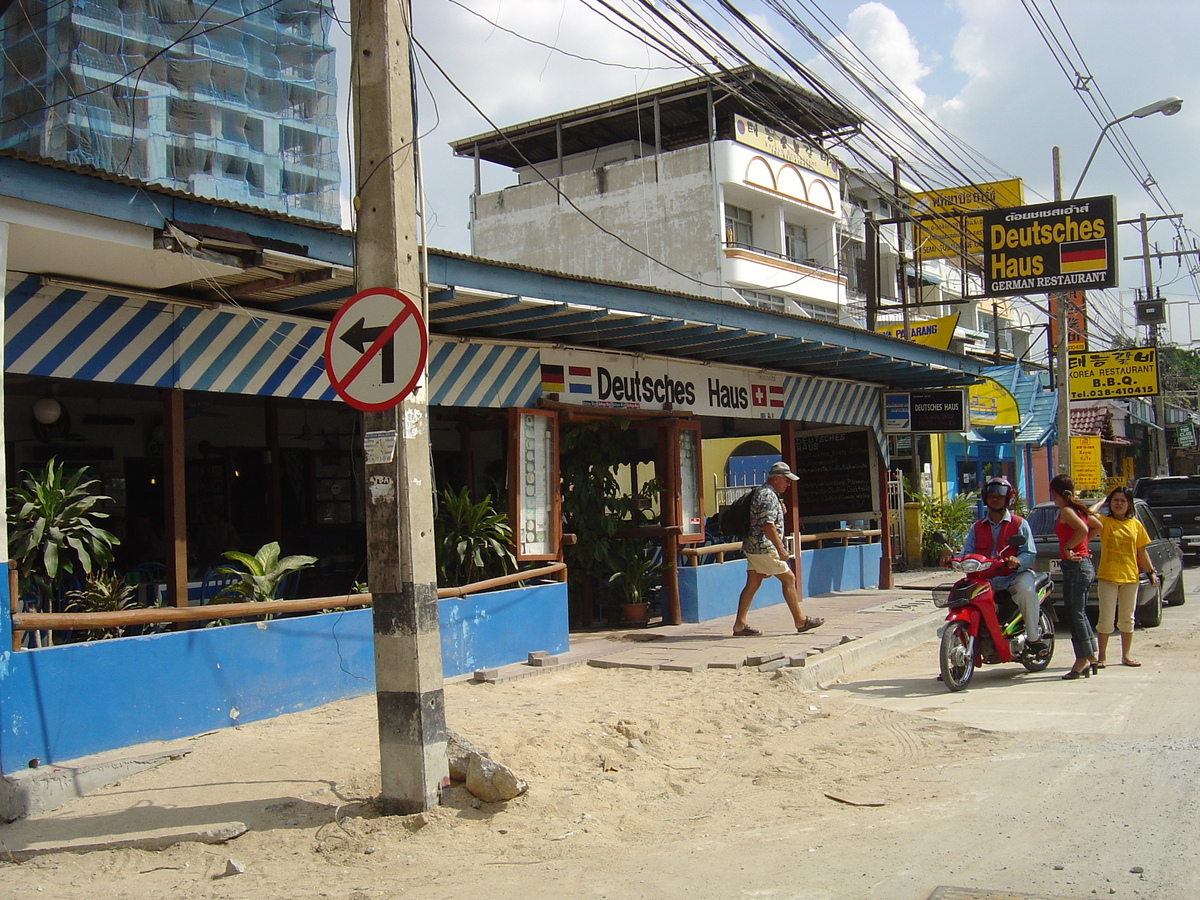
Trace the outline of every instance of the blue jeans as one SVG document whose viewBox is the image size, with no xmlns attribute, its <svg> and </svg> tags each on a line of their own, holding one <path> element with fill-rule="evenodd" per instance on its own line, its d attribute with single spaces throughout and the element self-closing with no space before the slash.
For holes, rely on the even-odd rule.
<svg viewBox="0 0 1200 900">
<path fill-rule="evenodd" d="M 1063 599 L 1067 621 L 1071 634 L 1073 648 L 1076 659 L 1090 658 L 1097 654 L 1098 646 L 1096 637 L 1086 613 L 1089 587 L 1095 576 L 1094 566 L 1091 557 L 1077 561 L 1061 560 Z"/>
</svg>

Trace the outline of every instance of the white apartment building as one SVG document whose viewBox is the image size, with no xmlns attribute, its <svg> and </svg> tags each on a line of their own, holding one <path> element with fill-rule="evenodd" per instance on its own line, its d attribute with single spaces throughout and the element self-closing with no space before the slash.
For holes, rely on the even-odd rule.
<svg viewBox="0 0 1200 900">
<path fill-rule="evenodd" d="M 854 242 L 843 199 L 841 166 L 820 147 L 854 132 L 860 123 L 856 116 L 773 74 L 748 65 L 716 80 L 698 78 L 453 142 L 455 154 L 476 160 L 476 192 L 472 199 L 472 252 L 489 259 L 717 298 L 825 321 L 856 324 L 850 300 L 862 300 L 861 236 Z M 478 165 L 483 160 L 511 167 L 517 183 L 496 192 L 480 194 Z"/>
</svg>

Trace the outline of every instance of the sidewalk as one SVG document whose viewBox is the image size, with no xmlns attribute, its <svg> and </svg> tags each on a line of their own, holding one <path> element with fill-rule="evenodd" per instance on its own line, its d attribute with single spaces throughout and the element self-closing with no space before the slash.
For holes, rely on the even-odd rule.
<svg viewBox="0 0 1200 900">
<path fill-rule="evenodd" d="M 824 626 L 796 635 L 785 604 L 752 611 L 749 622 L 764 633 L 760 637 L 733 638 L 731 617 L 700 624 L 657 626 L 626 631 L 572 635 L 571 651 L 558 657 L 535 656 L 531 661 L 447 680 L 450 684 L 475 681 L 502 682 L 531 677 L 571 666 L 688 672 L 756 668 L 761 671 L 781 670 L 808 691 L 834 682 L 848 673 L 933 637 L 943 617 L 931 604 L 929 589 L 944 580 L 936 569 L 896 574 L 894 589 L 838 592 L 805 599 L 805 614 L 825 618 Z M 78 761 L 21 772 L 5 778 L 5 787 L 20 794 L 31 815 L 0 827 L 0 844 L 16 860 L 43 854 L 129 847 L 159 849 L 183 842 L 224 843 L 254 824 L 243 817 L 202 824 L 164 814 L 154 829 L 140 828 L 116 808 L 102 816 L 84 814 L 85 824 L 69 808 L 56 815 L 48 811 L 139 772 L 170 762 L 150 779 L 155 788 L 122 787 L 118 806 L 124 810 L 186 808 L 190 803 L 172 798 L 202 790 L 209 777 L 191 753 L 196 741 L 212 741 L 238 756 L 259 754 L 279 744 L 271 732 L 286 732 L 288 716 L 250 724 L 255 738 L 227 729 L 194 738 L 129 748 Z M 309 733 L 313 746 L 337 746 L 345 737 L 347 702 L 332 706 L 322 718 L 329 734 Z M 296 787 L 280 770 L 255 781 L 255 790 L 266 796 L 288 796 Z"/>
<path fill-rule="evenodd" d="M 802 687 L 809 690 L 831 683 L 853 669 L 877 661 L 933 636 L 943 616 L 932 607 L 929 590 L 946 579 L 936 568 L 894 574 L 895 588 L 888 590 L 855 590 L 818 595 L 802 601 L 805 615 L 824 618 L 824 626 L 797 635 L 785 603 L 751 611 L 748 621 L 763 634 L 755 637 L 733 637 L 731 617 L 676 626 L 660 625 L 618 632 L 571 634 L 571 651 L 556 657 L 532 658 L 528 662 L 479 671 L 465 679 L 495 683 L 533 675 L 550 667 L 586 664 L 595 667 L 689 672 L 755 667 L 765 671 L 785 667 L 795 668 Z"/>
</svg>

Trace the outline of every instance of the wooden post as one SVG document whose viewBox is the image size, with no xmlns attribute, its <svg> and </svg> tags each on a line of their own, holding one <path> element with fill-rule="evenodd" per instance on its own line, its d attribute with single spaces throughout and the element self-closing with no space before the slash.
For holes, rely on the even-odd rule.
<svg viewBox="0 0 1200 900">
<path fill-rule="evenodd" d="M 435 807 L 448 777 L 434 544 L 427 387 L 424 374 L 414 392 L 396 407 L 363 413 L 363 433 L 389 435 L 395 440 L 394 452 L 365 462 L 368 575 L 373 599 L 373 622 L 382 790 L 380 804 L 386 815 L 405 815 Z M 411 102 L 410 43 L 411 9 L 409 0 L 356 0 L 352 7 L 352 76 L 355 105 L 356 279 L 359 290 L 376 287 L 398 289 L 427 309 L 419 265 L 420 245 L 416 232 L 415 114 Z"/>
<path fill-rule="evenodd" d="M 881 556 L 879 576 L 879 589 L 890 589 L 894 587 L 890 533 L 890 524 L 888 470 L 882 452 L 877 449 L 881 514 L 880 521 Z M 843 544 L 848 543 L 844 539 Z"/>
<path fill-rule="evenodd" d="M 279 424 L 279 400 L 274 397 L 267 397 L 265 407 L 265 418 L 266 434 L 269 457 L 267 473 L 272 533 L 276 540 L 282 541 L 283 529 L 282 492 L 282 467 Z"/>
<path fill-rule="evenodd" d="M 796 582 L 797 596 L 803 601 L 802 559 L 801 554 L 802 546 L 798 492 L 795 487 L 796 483 L 789 481 L 787 495 L 787 511 L 785 515 L 785 529 L 793 537 L 794 552 L 792 566 Z M 803 465 L 803 460 L 797 459 L 795 451 L 795 422 L 786 419 L 781 424 L 782 459 L 789 465 L 794 473 L 798 473 Z"/>
<path fill-rule="evenodd" d="M 163 445 L 163 489 L 166 531 L 164 543 L 167 593 L 177 607 L 188 607 L 187 584 L 188 580 L 187 561 L 187 515 L 186 508 L 184 422 L 183 391 L 178 389 L 164 389 L 161 394 Z"/>
</svg>

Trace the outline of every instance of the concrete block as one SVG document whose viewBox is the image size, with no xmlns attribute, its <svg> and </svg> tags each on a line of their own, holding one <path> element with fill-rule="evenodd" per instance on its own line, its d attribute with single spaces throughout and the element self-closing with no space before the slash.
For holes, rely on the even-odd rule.
<svg viewBox="0 0 1200 900">
<path fill-rule="evenodd" d="M 119 781 L 129 775 L 155 767 L 170 760 L 188 755 L 191 751 L 188 747 L 177 746 L 129 757 L 110 759 L 98 756 L 84 758 L 56 765 L 44 765 L 35 769 L 26 769 L 0 778 L 0 819 L 7 822 L 59 807 L 67 802 Z"/>
<path fill-rule="evenodd" d="M 782 652 L 764 652 L 764 653 L 748 656 L 745 662 L 747 666 L 761 666 L 774 661 L 782 659 L 784 655 Z"/>
</svg>

